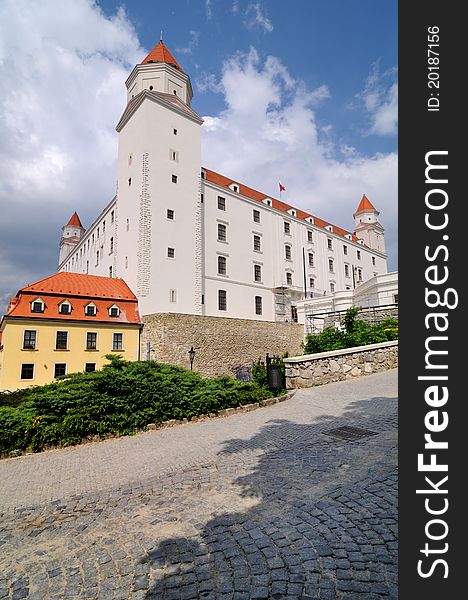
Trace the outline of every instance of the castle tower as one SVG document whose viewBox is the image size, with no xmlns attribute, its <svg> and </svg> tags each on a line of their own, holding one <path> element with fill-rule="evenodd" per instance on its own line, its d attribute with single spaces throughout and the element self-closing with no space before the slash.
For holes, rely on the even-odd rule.
<svg viewBox="0 0 468 600">
<path fill-rule="evenodd" d="M 355 234 L 358 238 L 363 240 L 368 247 L 386 255 L 384 235 L 384 229 L 378 219 L 379 212 L 370 201 L 365 194 L 364 194 L 356 211 L 353 215 L 355 222 Z"/>
<path fill-rule="evenodd" d="M 193 92 L 189 78 L 161 40 L 142 62 L 135 67 L 126 82 L 127 92 L 127 106 L 116 128 L 119 134 L 117 184 L 116 273 L 125 280 L 138 297 L 143 315 L 158 312 L 202 313 L 202 285 L 201 276 L 202 254 L 201 228 L 202 218 L 202 201 L 200 189 L 201 142 L 201 125 L 203 121 L 190 107 Z"/>
<path fill-rule="evenodd" d="M 59 261 L 60 265 L 65 259 L 74 249 L 81 239 L 85 231 L 85 230 L 76 212 L 74 212 L 68 223 L 62 227 L 62 234 L 60 242 Z"/>
</svg>

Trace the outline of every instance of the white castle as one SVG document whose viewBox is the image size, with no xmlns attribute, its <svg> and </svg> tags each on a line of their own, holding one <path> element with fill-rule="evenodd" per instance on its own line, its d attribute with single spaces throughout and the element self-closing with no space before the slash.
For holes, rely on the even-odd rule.
<svg viewBox="0 0 468 600">
<path fill-rule="evenodd" d="M 378 219 L 379 213 L 364 195 L 355 213 L 355 232 L 349 232 L 308 213 L 201 166 L 201 118 L 190 107 L 193 94 L 190 80 L 161 40 L 144 60 L 134 68 L 126 82 L 128 93 L 127 105 L 116 128 L 118 133 L 117 194 L 88 229 L 84 229 L 76 212 L 63 229 L 58 270 L 123 278 L 138 297 L 141 314 L 174 313 L 285 322 L 297 320 L 297 301 L 342 290 L 351 290 L 361 283 L 387 271 L 384 230 Z"/>
</svg>

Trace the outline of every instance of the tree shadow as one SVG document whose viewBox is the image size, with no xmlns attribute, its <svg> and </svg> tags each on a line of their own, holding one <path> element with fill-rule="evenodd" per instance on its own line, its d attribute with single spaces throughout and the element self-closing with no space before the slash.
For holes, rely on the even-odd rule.
<svg viewBox="0 0 468 600">
<path fill-rule="evenodd" d="M 198 527 L 198 535 L 165 539 L 149 552 L 151 568 L 151 587 L 146 597 L 160 600 L 199 598 L 246 600 L 260 598 L 351 599 L 397 598 L 397 509 L 396 398 L 375 398 L 355 401 L 340 417 L 325 416 L 306 425 L 286 420 L 271 420 L 250 438 L 228 440 L 219 454 L 220 463 L 229 456 L 239 458 L 239 470 L 226 476 L 239 498 L 253 499 L 249 508 L 216 515 Z M 328 432 L 345 425 L 366 429 L 376 434 L 353 440 L 340 439 Z M 253 469 L 246 473 L 241 458 L 253 452 L 260 455 Z"/>
</svg>

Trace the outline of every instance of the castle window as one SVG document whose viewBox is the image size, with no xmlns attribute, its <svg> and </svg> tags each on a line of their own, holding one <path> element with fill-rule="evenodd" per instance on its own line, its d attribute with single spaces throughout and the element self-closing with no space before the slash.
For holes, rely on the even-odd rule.
<svg viewBox="0 0 468 600">
<path fill-rule="evenodd" d="M 226 210 L 226 200 L 224 197 L 218 196 L 217 203 L 218 201 L 218 209 L 224 211 Z"/>
<path fill-rule="evenodd" d="M 90 273 L 89 272 L 89 260 L 87 260 L 86 263 L 86 274 Z"/>
<path fill-rule="evenodd" d="M 375 266 L 376 264 L 376 260 L 374 256 L 372 258 L 372 265 Z"/>
<path fill-rule="evenodd" d="M 329 250 L 332 250 L 333 248 L 333 243 L 331 238 L 327 238 L 327 246 Z"/>
<path fill-rule="evenodd" d="M 154 90 L 153 89 L 153 85 L 150 85 L 149 88 L 150 91 Z"/>
<path fill-rule="evenodd" d="M 285 245 L 285 259 L 287 260 L 291 260 L 292 255 L 291 252 L 291 246 L 289 245 Z"/>
<path fill-rule="evenodd" d="M 286 234 L 290 234 L 290 223 L 286 221 L 284 221 L 284 233 Z"/>
<path fill-rule="evenodd" d="M 226 275 L 227 260 L 226 257 L 222 256 L 218 256 L 218 274 L 222 275 Z"/>
<path fill-rule="evenodd" d="M 262 315 L 262 297 L 260 296 L 255 296 L 255 314 L 258 315 Z"/>
<path fill-rule="evenodd" d="M 89 350 L 96 350 L 97 348 L 97 333 L 95 332 L 87 332 L 86 337 L 86 349 Z"/>
<path fill-rule="evenodd" d="M 343 251 L 344 255 L 347 255 L 348 254 L 348 250 L 347 245 L 343 245 Z"/>
<path fill-rule="evenodd" d="M 286 274 L 286 282 L 288 286 L 291 286 L 293 282 L 292 279 L 292 273 L 288 272 Z"/>
<path fill-rule="evenodd" d="M 175 258 L 175 249 L 170 247 L 168 248 L 167 249 L 167 257 L 173 259 Z"/>
<path fill-rule="evenodd" d="M 334 293 L 335 289 L 335 285 L 334 283 L 330 283 L 330 292 L 333 293 Z"/>
<path fill-rule="evenodd" d="M 255 209 L 253 211 L 253 221 L 256 223 L 260 223 L 260 211 L 259 211 Z"/>
<path fill-rule="evenodd" d="M 88 316 L 95 316 L 96 314 L 96 306 L 93 304 L 88 304 L 85 308 L 85 315 Z"/>
<path fill-rule="evenodd" d="M 128 178 L 128 186 L 130 187 L 132 183 L 132 178 L 130 178 L 132 177 Z"/>
<path fill-rule="evenodd" d="M 126 255 L 125 260 L 125 268 L 128 268 L 128 258 Z"/>
<path fill-rule="evenodd" d="M 96 254 L 96 267 L 99 263 L 99 251 L 97 251 Z"/>
<path fill-rule="evenodd" d="M 109 253 L 112 254 L 114 250 L 114 239 L 112 236 L 110 239 L 110 246 Z"/>
<path fill-rule="evenodd" d="M 218 290 L 218 309 L 221 311 L 226 311 L 227 309 L 227 292 L 224 290 Z"/>
<path fill-rule="evenodd" d="M 313 240 L 313 232 L 310 230 L 307 231 L 307 236 L 308 242 L 312 242 Z"/>
<path fill-rule="evenodd" d="M 96 371 L 96 363 L 85 363 L 85 372 L 92 372 Z"/>
<path fill-rule="evenodd" d="M 176 303 L 176 291 L 175 289 L 171 289 L 170 291 L 169 289 L 169 299 L 170 303 Z"/>
<path fill-rule="evenodd" d="M 114 211 L 115 210 L 111 211 L 111 224 L 114 223 Z"/>
<path fill-rule="evenodd" d="M 113 276 L 113 267 L 111 266 L 109 266 L 109 278 L 112 278 Z"/>
<path fill-rule="evenodd" d="M 346 264 L 345 263 L 344 268 L 345 277 L 350 277 L 349 266 L 350 265 Z"/>
<path fill-rule="evenodd" d="M 34 364 L 25 363 L 27 364 L 21 364 L 21 380 L 32 380 L 34 377 Z"/>
<path fill-rule="evenodd" d="M 55 349 L 58 350 L 65 350 L 67 349 L 68 341 L 68 332 L 64 331 L 57 331 L 56 334 L 56 344 Z"/>
<path fill-rule="evenodd" d="M 177 184 L 178 180 L 178 179 L 177 175 L 172 174 L 172 179 L 171 177 L 172 183 L 173 183 Z"/>
<path fill-rule="evenodd" d="M 177 151 L 173 150 L 170 150 L 170 159 L 173 161 L 178 161 L 178 155 Z"/>
<path fill-rule="evenodd" d="M 361 258 L 361 253 L 358 249 L 357 251 L 357 259 L 360 260 Z"/>
<path fill-rule="evenodd" d="M 363 279 L 362 274 L 362 269 L 360 268 L 358 268 L 358 282 L 362 282 Z"/>
<path fill-rule="evenodd" d="M 178 131 L 175 127 L 173 130 L 173 134 L 176 135 L 178 134 Z"/>
<path fill-rule="evenodd" d="M 57 378 L 65 375 L 66 373 L 66 363 L 56 363 L 54 366 L 54 378 Z"/>
<path fill-rule="evenodd" d="M 129 220 L 127 217 L 126 222 L 126 231 L 129 231 L 130 223 L 129 225 Z"/>
<path fill-rule="evenodd" d="M 97 238 L 99 238 L 100 232 L 99 226 L 97 229 Z"/>
<path fill-rule="evenodd" d="M 309 265 L 310 267 L 314 267 L 314 254 L 312 253 L 308 253 L 308 259 Z"/>
<path fill-rule="evenodd" d="M 174 220 L 175 216 L 174 210 L 170 209 L 167 209 L 166 216 L 168 220 Z"/>
<path fill-rule="evenodd" d="M 105 221 L 103 221 L 102 226 L 102 230 L 104 234 L 105 232 Z"/>
<path fill-rule="evenodd" d="M 62 314 L 67 315 L 71 313 L 71 305 L 70 303 L 65 301 L 66 302 L 62 302 L 59 306 L 59 313 Z"/>
<path fill-rule="evenodd" d="M 298 322 L 297 307 L 295 306 L 291 306 L 291 318 L 292 322 L 296 323 Z"/>
<path fill-rule="evenodd" d="M 253 238 L 253 247 L 254 251 L 261 251 L 261 237 L 258 235 L 254 235 Z"/>
<path fill-rule="evenodd" d="M 123 334 L 121 333 L 113 333 L 113 348 L 112 346 L 113 351 L 119 351 L 123 350 Z"/>
<path fill-rule="evenodd" d="M 309 278 L 309 286 L 312 290 L 315 286 L 315 282 L 314 278 Z"/>
<path fill-rule="evenodd" d="M 227 240 L 227 229 L 226 225 L 222 224 L 218 224 L 218 241 L 226 242 Z"/>
<path fill-rule="evenodd" d="M 31 311 L 36 313 L 40 313 L 44 312 L 44 308 L 45 306 L 43 301 L 39 298 L 32 302 L 31 307 Z"/>
<path fill-rule="evenodd" d="M 254 281 L 259 282 L 263 281 L 262 280 L 262 277 L 261 266 L 256 264 L 254 266 Z"/>
<path fill-rule="evenodd" d="M 328 262 L 328 266 L 329 272 L 333 273 L 334 271 L 334 263 L 333 259 L 329 259 Z"/>
<path fill-rule="evenodd" d="M 23 349 L 26 350 L 34 350 L 36 347 L 37 332 L 34 330 L 26 330 L 24 331 L 23 340 Z"/>
</svg>

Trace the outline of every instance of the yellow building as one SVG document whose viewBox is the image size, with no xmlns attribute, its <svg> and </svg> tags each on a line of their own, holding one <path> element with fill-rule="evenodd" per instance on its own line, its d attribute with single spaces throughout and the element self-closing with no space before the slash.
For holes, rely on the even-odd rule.
<svg viewBox="0 0 468 600">
<path fill-rule="evenodd" d="M 106 363 L 105 354 L 118 354 L 127 360 L 139 360 L 141 323 L 137 299 L 122 279 L 102 277 L 73 273 L 61 272 L 21 289 L 11 301 L 7 312 L 0 322 L 0 390 L 12 390 L 49 383 L 61 375 L 74 372 L 93 371 L 102 367 Z"/>
</svg>

